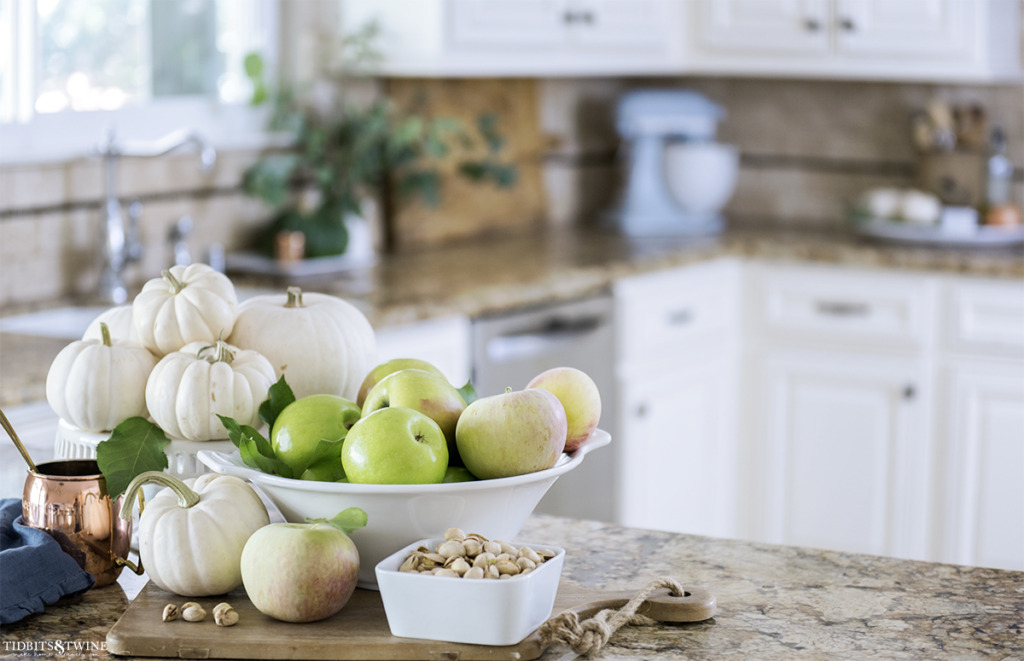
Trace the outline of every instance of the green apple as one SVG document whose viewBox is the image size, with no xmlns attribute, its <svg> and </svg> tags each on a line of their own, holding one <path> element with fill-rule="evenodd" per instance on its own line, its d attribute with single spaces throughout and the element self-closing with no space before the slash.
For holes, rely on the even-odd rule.
<svg viewBox="0 0 1024 661">
<path fill-rule="evenodd" d="M 426 361 L 413 358 L 396 358 L 375 366 L 365 377 L 359 389 L 356 402 L 360 407 L 364 404 L 366 396 L 373 386 L 390 374 L 405 369 L 418 369 L 434 373 L 444 378 L 444 374 L 434 365 Z"/>
<path fill-rule="evenodd" d="M 557 367 L 545 371 L 535 377 L 527 384 L 526 388 L 542 388 L 556 395 L 565 409 L 567 421 L 567 437 L 564 452 L 573 452 L 586 440 L 597 427 L 601 415 L 602 405 L 599 390 L 591 377 L 581 370 L 570 367 Z"/>
<path fill-rule="evenodd" d="M 359 420 L 349 431 L 341 450 L 342 463 L 346 477 L 353 483 L 380 484 L 424 484 L 442 482 L 448 465 L 448 453 L 446 440 L 439 426 L 429 416 L 409 408 L 387 407 L 373 412 Z"/>
<path fill-rule="evenodd" d="M 449 466 L 442 481 L 445 483 L 452 483 L 474 481 L 479 479 L 463 466 Z"/>
<path fill-rule="evenodd" d="M 300 398 L 285 407 L 278 416 L 271 431 L 271 443 L 276 457 L 289 466 L 295 477 L 299 477 L 316 462 L 320 471 L 326 471 L 328 467 L 319 463 L 325 461 L 330 465 L 332 459 L 337 459 L 335 469 L 340 473 L 340 444 L 350 429 L 360 417 L 360 409 L 352 402 L 336 395 L 326 394 L 316 394 Z M 337 443 L 338 447 L 334 449 L 322 441 Z"/>
<path fill-rule="evenodd" d="M 249 538 L 242 552 L 240 562 L 243 585 L 250 600 L 261 613 L 285 622 L 311 622 L 329 617 L 340 611 L 350 599 L 356 587 L 360 562 L 356 546 L 344 532 L 327 524 L 273 523 L 259 529 Z"/>
<path fill-rule="evenodd" d="M 448 444 L 449 456 L 449 464 L 459 464 L 455 438 L 455 431 L 458 419 L 466 406 L 466 402 L 458 391 L 442 376 L 421 369 L 404 369 L 388 375 L 376 384 L 367 394 L 362 410 L 364 416 L 376 410 L 391 406 L 409 408 L 420 411 L 436 422 L 444 434 Z"/>
<path fill-rule="evenodd" d="M 316 481 L 333 482 L 346 481 L 340 458 L 340 447 L 337 452 L 325 457 L 312 463 L 303 471 L 299 477 L 304 480 Z"/>
<path fill-rule="evenodd" d="M 543 470 L 554 466 L 563 451 L 567 434 L 566 410 L 554 394 L 540 387 L 513 392 L 509 388 L 505 393 L 476 400 L 466 408 L 459 420 L 456 431 L 457 445 L 465 467 L 478 478 L 487 479 L 513 476 Z"/>
</svg>

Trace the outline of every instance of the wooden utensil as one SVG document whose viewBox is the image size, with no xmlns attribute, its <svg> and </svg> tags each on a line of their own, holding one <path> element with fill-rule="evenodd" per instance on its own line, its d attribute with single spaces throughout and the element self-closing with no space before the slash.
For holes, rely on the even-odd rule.
<svg viewBox="0 0 1024 661">
<path fill-rule="evenodd" d="M 219 597 L 194 599 L 209 612 L 221 601 L 229 602 L 240 615 L 239 623 L 231 628 L 217 627 L 210 617 L 198 624 L 179 620 L 162 623 L 161 614 L 166 603 L 179 605 L 189 600 L 166 592 L 149 582 L 107 634 L 107 648 L 112 654 L 188 658 L 316 659 L 420 659 L 431 658 L 471 660 L 535 659 L 545 652 L 545 647 L 536 632 L 515 646 L 496 647 L 395 637 L 391 636 L 379 592 L 357 589 L 348 605 L 337 615 L 319 622 L 300 624 L 280 622 L 258 612 L 241 589 Z M 664 622 L 694 622 L 709 619 L 716 611 L 715 599 L 707 590 L 687 587 L 683 597 L 673 597 L 664 592 L 653 596 L 637 611 Z M 562 581 L 552 613 L 573 609 L 584 619 L 605 608 L 619 608 L 634 596 L 636 592 L 600 592 L 588 590 Z"/>
</svg>

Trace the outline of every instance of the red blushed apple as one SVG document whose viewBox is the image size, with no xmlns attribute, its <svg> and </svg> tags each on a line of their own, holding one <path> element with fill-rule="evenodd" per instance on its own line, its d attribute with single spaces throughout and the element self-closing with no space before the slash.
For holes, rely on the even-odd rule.
<svg viewBox="0 0 1024 661">
<path fill-rule="evenodd" d="M 567 437 L 564 452 L 573 452 L 587 439 L 596 428 L 599 422 L 602 408 L 600 393 L 596 385 L 589 375 L 579 369 L 568 367 L 557 367 L 545 371 L 535 377 L 527 384 L 527 388 L 541 388 L 554 394 L 562 404 L 566 412 L 567 424 Z"/>
<path fill-rule="evenodd" d="M 244 587 L 251 601 L 260 612 L 276 619 L 291 622 L 311 622 L 329 617 L 340 611 L 352 596 L 358 579 L 359 557 L 355 545 L 345 533 L 325 523 L 304 524 L 294 523 L 275 523 L 257 530 L 247 541 L 241 556 L 241 570 Z"/>
</svg>

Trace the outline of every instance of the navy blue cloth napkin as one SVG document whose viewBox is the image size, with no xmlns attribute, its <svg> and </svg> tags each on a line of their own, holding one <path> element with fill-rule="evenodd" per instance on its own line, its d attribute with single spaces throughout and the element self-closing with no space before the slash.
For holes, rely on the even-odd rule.
<svg viewBox="0 0 1024 661">
<path fill-rule="evenodd" d="M 46 605 L 52 605 L 64 596 L 76 596 L 88 590 L 94 583 L 93 576 L 79 567 L 75 560 L 64 552 L 56 541 L 46 532 L 26 525 L 22 519 L 22 504 L 20 499 L 0 499 L 0 623 L 5 624 L 16 622 L 31 614 L 43 611 Z"/>
</svg>

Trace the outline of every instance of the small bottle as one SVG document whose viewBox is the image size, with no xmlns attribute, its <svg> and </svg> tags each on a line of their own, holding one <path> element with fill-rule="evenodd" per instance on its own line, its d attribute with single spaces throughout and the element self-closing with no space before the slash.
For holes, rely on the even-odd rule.
<svg viewBox="0 0 1024 661">
<path fill-rule="evenodd" d="M 986 179 L 986 205 L 991 208 L 1007 204 L 1010 200 L 1012 179 L 1014 166 L 1006 155 L 1006 139 L 1002 128 L 996 127 L 991 133 L 990 154 L 987 160 Z"/>
</svg>

